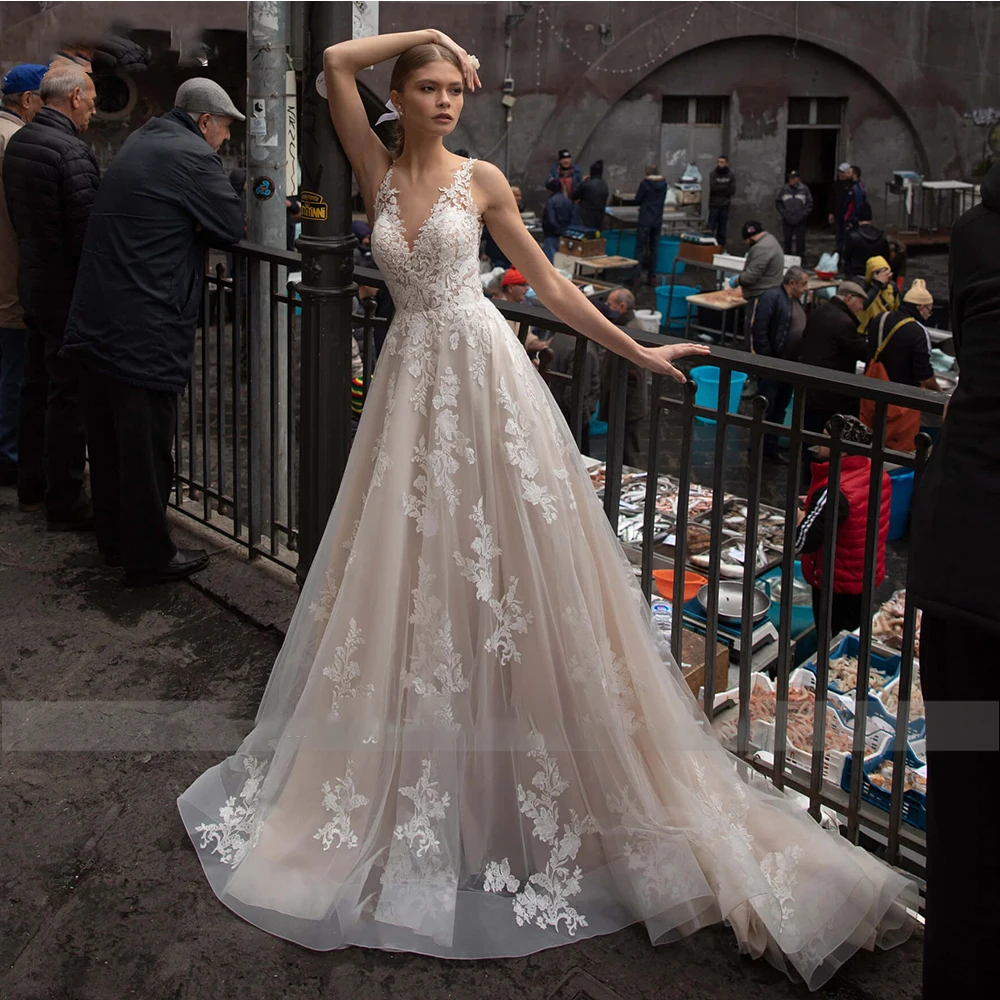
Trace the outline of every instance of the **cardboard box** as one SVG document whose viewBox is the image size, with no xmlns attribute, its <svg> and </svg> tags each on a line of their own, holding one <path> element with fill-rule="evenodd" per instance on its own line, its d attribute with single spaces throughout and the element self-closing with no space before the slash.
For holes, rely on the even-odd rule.
<svg viewBox="0 0 1000 1000">
<path fill-rule="evenodd" d="M 682 659 L 681 670 L 686 682 L 696 697 L 704 684 L 705 670 L 704 666 L 705 652 L 705 638 L 685 628 L 682 632 Z M 715 693 L 727 690 L 729 686 L 729 648 L 725 645 L 717 642 L 715 662 Z"/>
<path fill-rule="evenodd" d="M 679 244 L 678 255 L 678 259 L 694 261 L 711 265 L 713 262 L 713 257 L 719 253 L 720 246 L 712 244 L 699 244 L 687 242 L 682 240 Z"/>
<path fill-rule="evenodd" d="M 560 236 L 560 252 L 571 256 L 582 257 L 591 257 L 604 255 L 606 251 L 606 241 L 603 237 L 583 240 L 565 236 Z"/>
</svg>

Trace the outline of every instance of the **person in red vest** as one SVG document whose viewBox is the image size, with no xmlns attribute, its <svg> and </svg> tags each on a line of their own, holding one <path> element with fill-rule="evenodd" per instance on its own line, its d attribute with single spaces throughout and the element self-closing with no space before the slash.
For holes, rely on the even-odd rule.
<svg viewBox="0 0 1000 1000">
<path fill-rule="evenodd" d="M 837 508 L 838 525 L 834 566 L 831 636 L 859 628 L 862 616 L 861 597 L 865 567 L 865 542 L 871 467 L 871 459 L 861 455 L 846 454 L 842 457 L 839 496 Z M 807 495 L 806 510 L 801 514 L 796 541 L 796 552 L 800 553 L 803 577 L 813 588 L 814 618 L 818 627 L 822 576 L 823 544 L 829 509 L 827 486 L 830 468 L 828 447 L 816 447 L 815 451 L 820 459 L 811 465 L 812 481 Z M 890 520 L 891 480 L 883 470 L 877 552 L 876 587 L 885 579 L 885 549 Z M 843 415 L 842 441 L 871 445 L 871 431 L 855 417 Z M 832 432 L 828 421 L 825 432 Z"/>
</svg>

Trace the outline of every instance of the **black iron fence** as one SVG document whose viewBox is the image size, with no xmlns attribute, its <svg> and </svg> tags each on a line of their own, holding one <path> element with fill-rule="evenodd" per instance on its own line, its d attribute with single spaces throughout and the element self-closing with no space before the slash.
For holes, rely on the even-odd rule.
<svg viewBox="0 0 1000 1000">
<path fill-rule="evenodd" d="M 925 841 L 908 781 L 916 761 L 909 722 L 917 612 L 907 603 L 903 617 L 895 719 L 874 718 L 869 688 L 874 675 L 872 631 L 883 475 L 886 464 L 911 468 L 919 482 L 930 440 L 919 435 L 915 454 L 894 453 L 884 445 L 889 405 L 911 407 L 933 418 L 943 414 L 945 399 L 941 394 L 717 347 L 708 361 L 720 371 L 716 406 L 698 405 L 691 381 L 682 387 L 654 375 L 645 470 L 625 476 L 645 479 L 640 544 L 631 547 L 645 595 L 652 598 L 654 567 L 688 567 L 693 493 L 714 498 L 699 530 L 708 533 L 707 598 L 698 631 L 704 636 L 704 683 L 700 694 L 709 720 L 721 717 L 714 670 L 720 626 L 719 586 L 723 579 L 722 548 L 735 542 L 726 525 L 727 506 L 738 495 L 745 527 L 742 608 L 752 608 L 759 583 L 755 567 L 764 485 L 763 447 L 766 434 L 783 435 L 789 446 L 785 487 L 770 509 L 783 513 L 784 529 L 779 558 L 780 613 L 771 692 L 774 719 L 754 719 L 755 621 L 745 613 L 731 642 L 739 692 L 720 709 L 728 718 L 733 752 L 785 788 L 806 796 L 814 816 L 824 807 L 836 813 L 848 837 L 882 852 L 889 861 L 921 874 Z M 300 315 L 294 280 L 300 255 L 240 244 L 210 269 L 206 282 L 194 373 L 178 423 L 175 507 L 248 548 L 251 557 L 263 556 L 294 569 L 298 502 L 297 451 L 300 372 Z M 821 562 L 823 584 L 816 619 L 816 655 L 811 670 L 811 745 L 797 747 L 789 740 L 790 709 L 804 689 L 790 687 L 796 665 L 792 630 L 797 523 L 803 484 L 803 450 L 817 444 L 829 447 L 828 508 Z M 870 459 L 860 635 L 857 644 L 857 679 L 849 697 L 829 692 L 834 563 L 842 462 L 850 454 Z M 548 382 L 570 385 L 568 422 L 577 441 L 581 440 L 584 416 L 583 372 L 587 341 L 545 310 L 534 306 L 497 303 L 503 315 L 517 323 L 522 342 L 531 328 L 578 337 L 570 372 L 545 372 Z M 829 437 L 802 426 L 811 389 L 875 401 L 874 443 L 868 447 L 844 441 L 836 418 Z M 612 355 L 603 499 L 608 519 L 617 526 L 621 516 L 627 363 Z M 794 391 L 789 427 L 765 421 L 765 399 L 752 396 L 731 413 L 730 386 L 734 373 L 791 384 Z M 370 300 L 355 320 L 363 331 L 363 393 L 375 367 L 374 332 L 383 324 Z M 674 572 L 669 639 L 675 660 L 682 663 L 684 573 Z M 270 277 L 266 312 L 247 309 L 262 273 Z M 665 482 L 670 490 L 672 546 L 664 545 L 662 502 Z M 831 751 L 827 743 L 831 728 L 851 733 L 849 750 Z M 649 344 L 674 343 L 677 339 L 630 328 L 637 340 Z M 358 268 L 357 283 L 384 288 L 379 272 Z M 880 764 L 879 799 L 866 769 L 876 758 Z"/>
</svg>

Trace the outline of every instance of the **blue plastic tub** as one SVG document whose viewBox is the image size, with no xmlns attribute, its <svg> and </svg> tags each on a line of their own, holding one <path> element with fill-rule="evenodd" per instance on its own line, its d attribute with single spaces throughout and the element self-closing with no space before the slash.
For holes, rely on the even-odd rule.
<svg viewBox="0 0 1000 1000">
<path fill-rule="evenodd" d="M 602 231 L 602 235 L 606 242 L 605 251 L 607 255 L 619 255 L 634 258 L 636 242 L 636 231 L 615 228 Z"/>
<path fill-rule="evenodd" d="M 889 474 L 892 486 L 888 540 L 896 540 L 904 537 L 908 534 L 910 509 L 914 484 L 914 470 L 907 468 L 901 467 L 889 470 Z"/>
<path fill-rule="evenodd" d="M 598 404 L 595 408 L 590 421 L 589 428 L 589 433 L 591 438 L 601 437 L 606 436 L 608 429 L 608 423 L 600 419 L 600 405 Z"/>
<path fill-rule="evenodd" d="M 661 327 L 666 327 L 683 330 L 686 325 L 688 310 L 687 296 L 699 293 L 702 290 L 698 287 L 679 285 L 672 285 L 672 296 L 670 284 L 655 287 L 656 309 L 662 316 Z"/>
<path fill-rule="evenodd" d="M 680 241 L 679 237 L 669 236 L 660 236 L 654 271 L 659 274 L 671 275 L 674 263 L 679 251 Z M 679 262 L 675 273 L 682 273 L 684 269 L 684 263 Z"/>
<path fill-rule="evenodd" d="M 718 408 L 719 394 L 720 369 L 713 366 L 699 366 L 691 369 L 690 375 L 697 388 L 695 400 L 696 405 L 714 408 Z M 734 413 L 738 411 L 743 388 L 747 375 L 738 371 L 732 371 L 730 381 L 728 413 Z M 710 418 L 698 416 L 695 419 L 705 423 L 716 423 Z"/>
</svg>

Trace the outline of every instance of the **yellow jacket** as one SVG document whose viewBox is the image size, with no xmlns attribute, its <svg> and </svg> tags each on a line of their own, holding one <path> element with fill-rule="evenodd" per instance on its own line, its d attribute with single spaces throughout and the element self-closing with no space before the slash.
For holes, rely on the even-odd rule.
<svg viewBox="0 0 1000 1000">
<path fill-rule="evenodd" d="M 867 293 L 865 309 L 858 315 L 858 330 L 861 335 L 865 334 L 870 321 L 883 312 L 899 309 L 900 299 L 898 291 L 891 279 L 884 287 L 875 282 L 873 276 L 876 271 L 890 266 L 883 256 L 874 256 L 869 258 L 866 263 L 865 288 Z"/>
</svg>

